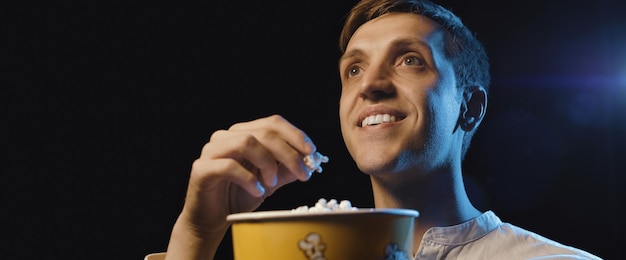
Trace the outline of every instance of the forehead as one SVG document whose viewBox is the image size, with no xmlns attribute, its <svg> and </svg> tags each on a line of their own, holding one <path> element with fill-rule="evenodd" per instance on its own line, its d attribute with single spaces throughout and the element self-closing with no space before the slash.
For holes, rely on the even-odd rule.
<svg viewBox="0 0 626 260">
<path fill-rule="evenodd" d="M 444 30 L 440 25 L 428 18 L 414 13 L 388 13 L 367 22 L 358 28 L 353 35 L 347 45 L 346 51 L 356 48 L 359 49 L 368 49 L 367 47 L 386 45 L 399 40 L 408 39 L 425 43 L 432 49 L 439 49 L 443 48 L 443 40 Z"/>
</svg>

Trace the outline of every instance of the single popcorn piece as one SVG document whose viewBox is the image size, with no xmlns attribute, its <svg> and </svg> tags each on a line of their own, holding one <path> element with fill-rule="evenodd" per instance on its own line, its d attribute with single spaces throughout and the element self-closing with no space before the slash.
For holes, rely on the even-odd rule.
<svg viewBox="0 0 626 260">
<path fill-rule="evenodd" d="M 304 206 L 300 206 L 292 210 L 292 211 L 297 212 L 307 212 L 309 211 L 309 207 L 305 205 Z"/>
<path fill-rule="evenodd" d="M 318 152 L 316 152 L 312 154 L 304 157 L 304 161 L 305 165 L 309 168 L 310 171 L 315 171 L 319 173 L 321 173 L 323 170 L 321 166 L 321 163 L 327 163 L 330 159 L 326 156 L 325 156 Z"/>
<path fill-rule="evenodd" d="M 358 210 L 358 208 L 353 206 L 349 200 L 342 200 L 339 202 L 335 199 L 327 200 L 324 198 L 320 198 L 313 207 L 304 206 L 300 206 L 291 210 L 294 212 L 321 212 L 344 211 L 351 211 Z"/>
<path fill-rule="evenodd" d="M 342 209 L 353 209 L 353 208 L 350 201 L 348 200 L 342 200 L 339 205 L 339 208 Z"/>
</svg>

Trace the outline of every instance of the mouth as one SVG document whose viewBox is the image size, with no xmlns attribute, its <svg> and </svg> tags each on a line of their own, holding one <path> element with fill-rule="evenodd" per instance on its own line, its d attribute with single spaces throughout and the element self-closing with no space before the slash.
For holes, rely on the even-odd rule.
<svg viewBox="0 0 626 260">
<path fill-rule="evenodd" d="M 370 115 L 364 118 L 361 122 L 360 127 L 374 126 L 379 124 L 397 122 L 398 118 L 394 115 L 386 114 L 373 114 L 375 115 Z"/>
</svg>

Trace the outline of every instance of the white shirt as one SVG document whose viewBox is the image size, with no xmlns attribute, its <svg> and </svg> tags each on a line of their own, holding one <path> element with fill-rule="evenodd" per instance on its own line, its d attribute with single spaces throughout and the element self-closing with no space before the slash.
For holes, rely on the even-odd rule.
<svg viewBox="0 0 626 260">
<path fill-rule="evenodd" d="M 532 232 L 502 221 L 491 211 L 487 211 L 478 217 L 469 221 L 455 226 L 430 228 L 424 235 L 414 259 L 419 260 L 426 259 L 430 260 L 437 259 L 504 259 L 508 260 L 525 259 L 602 259 L 582 250 L 562 244 Z"/>
</svg>

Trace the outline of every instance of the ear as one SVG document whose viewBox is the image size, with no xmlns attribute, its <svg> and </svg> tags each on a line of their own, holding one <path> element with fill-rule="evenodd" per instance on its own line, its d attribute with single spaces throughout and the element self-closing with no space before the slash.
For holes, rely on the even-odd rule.
<svg viewBox="0 0 626 260">
<path fill-rule="evenodd" d="M 486 112 L 487 102 L 487 93 L 483 86 L 474 86 L 466 89 L 463 95 L 463 100 L 461 106 L 459 121 L 460 126 L 464 131 L 469 132 L 475 129 L 480 123 L 484 117 Z"/>
</svg>

